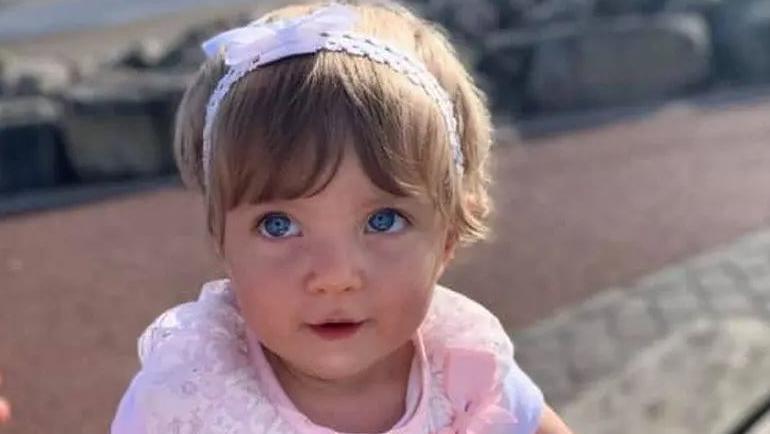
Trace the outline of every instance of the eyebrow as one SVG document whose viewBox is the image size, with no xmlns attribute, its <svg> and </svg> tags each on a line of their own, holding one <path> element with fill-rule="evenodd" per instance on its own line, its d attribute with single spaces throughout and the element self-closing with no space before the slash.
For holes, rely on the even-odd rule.
<svg viewBox="0 0 770 434">
<path fill-rule="evenodd" d="M 360 201 L 359 205 L 370 206 L 383 203 L 402 202 L 407 202 L 418 201 L 417 198 L 410 196 L 400 196 L 384 191 L 373 195 L 369 195 Z"/>
<path fill-rule="evenodd" d="M 399 206 L 428 204 L 428 201 L 416 196 L 400 196 L 381 190 L 374 194 L 368 194 L 355 204 L 356 206 L 366 208 L 373 208 L 379 205 L 395 204 Z M 262 207 L 269 207 L 274 206 L 278 207 L 297 208 L 301 209 L 309 207 L 304 202 L 313 197 L 301 197 L 293 199 L 280 199 L 257 203 L 252 203 L 251 206 Z"/>
<path fill-rule="evenodd" d="M 431 205 L 432 201 L 426 194 L 415 194 L 397 195 L 384 190 L 377 189 L 377 191 L 373 194 L 367 194 L 358 205 L 369 207 L 379 204 L 395 203 L 402 206 L 407 205 L 419 206 L 426 205 Z"/>
</svg>

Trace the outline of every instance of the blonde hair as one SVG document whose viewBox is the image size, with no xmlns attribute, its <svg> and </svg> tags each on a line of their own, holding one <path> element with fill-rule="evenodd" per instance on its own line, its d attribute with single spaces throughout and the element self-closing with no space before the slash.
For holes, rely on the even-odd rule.
<svg viewBox="0 0 770 434">
<path fill-rule="evenodd" d="M 225 212 L 245 202 L 257 203 L 277 199 L 289 199 L 312 195 L 322 190 L 332 178 L 342 159 L 346 146 L 350 143 L 373 185 L 396 195 L 423 194 L 430 198 L 459 241 L 469 243 L 485 237 L 488 229 L 486 221 L 491 207 L 487 190 L 489 182 L 487 161 L 491 137 L 491 122 L 485 98 L 459 60 L 455 51 L 439 28 L 417 17 L 405 8 L 390 2 L 346 2 L 357 11 L 359 17 L 355 30 L 401 49 L 421 60 L 447 92 L 454 106 L 464 160 L 463 174 L 459 173 L 453 162 L 444 120 L 437 105 L 405 76 L 389 67 L 364 58 L 343 53 L 325 52 L 287 58 L 258 68 L 237 82 L 222 101 L 212 131 L 215 149 L 211 158 L 210 185 L 205 187 L 202 157 L 204 119 L 207 101 L 226 69 L 221 56 L 205 61 L 184 96 L 177 113 L 174 146 L 176 162 L 185 185 L 203 192 L 209 233 L 223 246 Z M 265 18 L 270 21 L 308 14 L 323 4 L 286 6 L 268 14 Z"/>
</svg>

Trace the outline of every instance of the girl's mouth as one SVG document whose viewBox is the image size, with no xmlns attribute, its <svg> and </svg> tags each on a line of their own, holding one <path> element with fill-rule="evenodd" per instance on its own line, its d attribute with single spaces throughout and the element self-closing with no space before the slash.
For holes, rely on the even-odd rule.
<svg viewBox="0 0 770 434">
<path fill-rule="evenodd" d="M 317 335 L 326 340 L 337 340 L 350 337 L 358 331 L 364 323 L 364 321 L 356 322 L 331 322 L 309 325 L 310 329 Z"/>
</svg>

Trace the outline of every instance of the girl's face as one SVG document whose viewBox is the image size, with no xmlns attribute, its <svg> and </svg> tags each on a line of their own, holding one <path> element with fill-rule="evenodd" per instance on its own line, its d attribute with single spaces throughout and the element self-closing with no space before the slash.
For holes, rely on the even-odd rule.
<svg viewBox="0 0 770 434">
<path fill-rule="evenodd" d="M 322 380 L 342 380 L 365 374 L 367 370 L 408 344 L 427 311 L 434 285 L 452 255 L 453 245 L 449 240 L 447 228 L 428 199 L 396 197 L 375 187 L 364 173 L 354 153 L 347 152 L 336 174 L 326 188 L 313 197 L 256 204 L 242 204 L 226 213 L 225 220 L 224 261 L 246 323 L 266 347 L 292 369 Z"/>
</svg>

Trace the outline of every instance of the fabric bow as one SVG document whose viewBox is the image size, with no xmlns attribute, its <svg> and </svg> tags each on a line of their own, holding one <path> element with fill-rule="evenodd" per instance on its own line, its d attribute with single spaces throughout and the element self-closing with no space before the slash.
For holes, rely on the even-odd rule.
<svg viewBox="0 0 770 434">
<path fill-rule="evenodd" d="M 315 52 L 327 37 L 326 33 L 333 31 L 347 31 L 351 29 L 356 20 L 356 15 L 352 9 L 340 4 L 333 3 L 310 14 L 290 19 L 266 23 L 260 19 L 246 26 L 229 30 L 219 34 L 204 42 L 201 46 L 208 58 L 215 56 L 224 48 L 225 52 L 224 59 L 226 65 L 233 66 L 253 61 L 257 56 L 261 65 L 287 56 L 285 52 L 290 52 L 292 55 Z"/>
<path fill-rule="evenodd" d="M 492 353 L 481 351 L 457 348 L 447 350 L 445 365 L 445 387 L 447 395 L 455 412 L 453 421 L 451 426 L 441 429 L 435 434 L 484 434 L 496 432 L 511 432 L 511 426 L 517 423 L 515 416 L 507 410 L 499 405 L 502 396 L 501 389 L 496 383 L 496 362 L 495 357 Z"/>
</svg>

